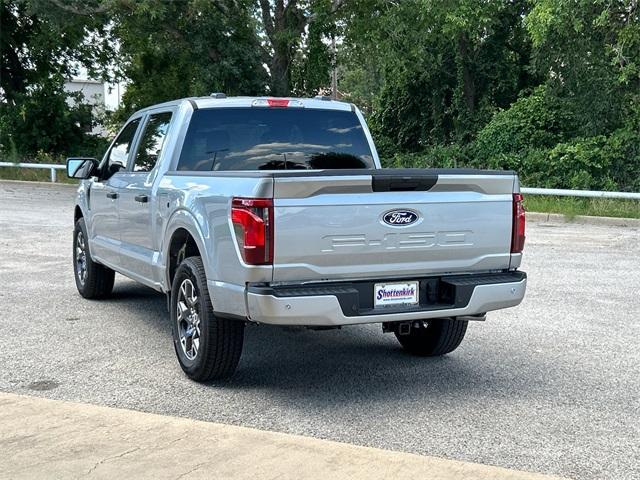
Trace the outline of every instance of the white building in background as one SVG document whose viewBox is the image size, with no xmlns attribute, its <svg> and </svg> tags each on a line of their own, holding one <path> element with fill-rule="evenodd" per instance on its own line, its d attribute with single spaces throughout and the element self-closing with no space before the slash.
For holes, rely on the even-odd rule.
<svg viewBox="0 0 640 480">
<path fill-rule="evenodd" d="M 84 98 L 83 103 L 90 105 L 92 109 L 93 118 L 98 118 L 106 111 L 115 111 L 120 105 L 125 88 L 125 83 L 110 84 L 102 81 L 90 79 L 85 75 L 81 75 L 65 82 L 64 87 L 65 91 L 71 93 L 80 92 Z M 92 124 L 91 133 L 98 135 L 108 136 L 106 129 L 100 124 Z"/>
</svg>

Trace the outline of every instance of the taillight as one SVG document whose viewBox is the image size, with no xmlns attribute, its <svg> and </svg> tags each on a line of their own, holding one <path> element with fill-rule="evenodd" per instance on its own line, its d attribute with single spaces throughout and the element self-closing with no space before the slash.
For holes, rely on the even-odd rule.
<svg viewBox="0 0 640 480">
<path fill-rule="evenodd" d="M 513 193 L 513 217 L 512 230 L 511 253 L 520 253 L 523 251 L 525 240 L 525 210 L 523 204 L 523 196 L 519 193 Z"/>
<path fill-rule="evenodd" d="M 238 245 L 245 263 L 252 265 L 264 265 L 273 263 L 273 204 L 272 199 L 232 198 L 231 219 L 233 224 Z"/>
</svg>

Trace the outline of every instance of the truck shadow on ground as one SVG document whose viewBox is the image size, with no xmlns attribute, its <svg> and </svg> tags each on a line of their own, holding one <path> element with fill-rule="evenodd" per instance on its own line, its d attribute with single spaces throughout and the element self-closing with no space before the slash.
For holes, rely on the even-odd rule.
<svg viewBox="0 0 640 480">
<path fill-rule="evenodd" d="M 471 389 L 474 383 L 468 381 L 477 374 L 474 368 L 455 354 L 437 358 L 420 358 L 412 356 L 402 350 L 393 334 L 383 334 L 380 325 L 346 327 L 332 331 L 291 330 L 268 326 L 251 327 L 246 329 L 245 350 L 237 373 L 227 384 L 238 389 L 280 389 L 293 399 L 320 404 L 366 397 L 370 400 L 378 397 L 386 402 L 395 395 L 405 400 L 418 393 L 424 394 L 426 390 L 435 391 L 445 389 L 450 391 L 458 388 Z"/>
<path fill-rule="evenodd" d="M 476 342 L 474 337 L 482 326 L 470 325 L 466 339 L 457 351 L 442 357 L 424 358 L 412 356 L 403 351 L 393 334 L 383 334 L 380 324 L 373 325 L 345 327 L 339 330 L 314 331 L 302 328 L 286 328 L 264 325 L 246 325 L 243 354 L 237 372 L 231 379 L 200 384 L 191 383 L 193 388 L 203 388 L 240 394 L 255 391 L 267 392 L 291 408 L 307 408 L 310 404 L 319 407 L 342 402 L 346 404 L 366 398 L 368 402 L 417 401 L 454 395 L 500 395 L 500 390 L 511 391 L 516 385 L 521 395 L 532 394 L 542 380 L 539 374 L 541 366 L 529 360 L 525 368 L 532 377 L 522 377 L 522 364 L 517 375 L 506 365 L 498 365 L 490 372 L 481 366 L 480 356 L 489 352 L 482 352 L 483 345 Z M 165 297 L 141 286 L 130 283 L 117 287 L 112 301 L 121 303 L 122 308 L 135 309 L 140 320 L 139 330 L 152 328 L 165 335 L 167 348 L 162 353 L 171 375 L 183 375 L 177 366 L 171 339 L 171 328 Z M 303 401 L 306 407 L 295 405 Z"/>
</svg>

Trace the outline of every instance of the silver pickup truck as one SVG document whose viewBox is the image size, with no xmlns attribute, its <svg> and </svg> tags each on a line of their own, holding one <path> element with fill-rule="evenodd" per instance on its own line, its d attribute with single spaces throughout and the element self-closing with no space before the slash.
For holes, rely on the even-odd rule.
<svg viewBox="0 0 640 480">
<path fill-rule="evenodd" d="M 185 99 L 150 107 L 135 113 L 122 128 L 100 162 L 91 158 L 68 158 L 67 175 L 81 179 L 74 214 L 73 256 L 76 285 L 83 298 L 104 298 L 112 292 L 115 271 L 167 295 L 175 350 L 181 367 L 190 378 L 200 381 L 229 376 L 237 369 L 243 343 L 246 322 L 325 329 L 358 324 L 381 323 L 383 332 L 393 332 L 404 349 L 421 356 L 443 355 L 458 348 L 470 320 L 484 320 L 486 312 L 520 304 L 526 290 L 526 275 L 519 270 L 524 242 L 525 219 L 517 176 L 509 171 L 382 169 L 373 141 L 360 111 L 352 105 L 323 98 L 305 99 L 227 97 L 219 93 L 210 97 Z"/>
</svg>

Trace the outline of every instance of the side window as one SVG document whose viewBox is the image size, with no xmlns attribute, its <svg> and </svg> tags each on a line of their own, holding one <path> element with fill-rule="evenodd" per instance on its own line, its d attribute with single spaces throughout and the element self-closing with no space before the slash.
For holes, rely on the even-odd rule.
<svg viewBox="0 0 640 480">
<path fill-rule="evenodd" d="M 126 125 L 114 142 L 109 152 L 106 162 L 106 168 L 103 174 L 103 179 L 107 179 L 120 170 L 126 168 L 128 156 L 130 151 L 135 134 L 141 120 L 138 118 Z"/>
<path fill-rule="evenodd" d="M 172 115 L 171 111 L 155 114 L 150 116 L 140 140 L 139 146 L 135 157 L 133 171 L 136 172 L 148 172 L 153 169 L 161 153 Z"/>
</svg>

